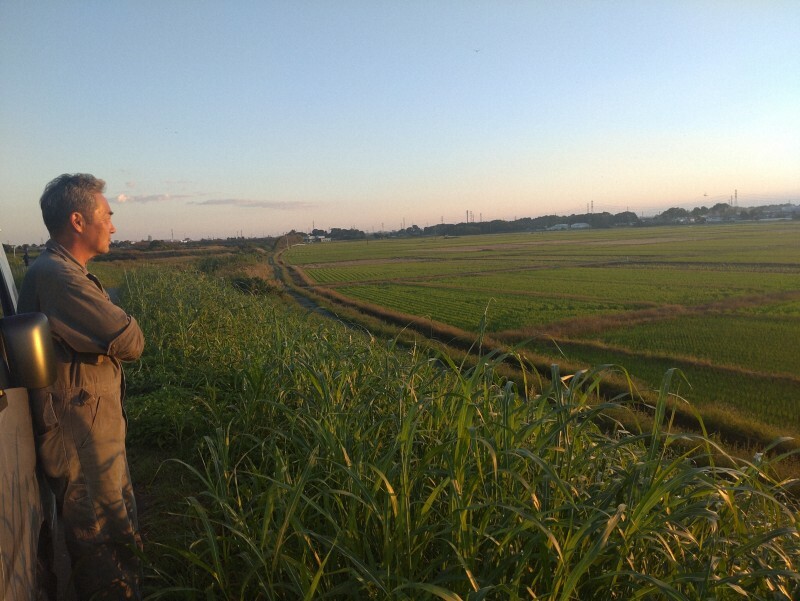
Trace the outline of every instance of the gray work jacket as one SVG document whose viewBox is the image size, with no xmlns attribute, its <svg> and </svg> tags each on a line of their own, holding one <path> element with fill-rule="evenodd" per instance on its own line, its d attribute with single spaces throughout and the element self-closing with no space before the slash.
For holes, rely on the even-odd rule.
<svg viewBox="0 0 800 601">
<path fill-rule="evenodd" d="M 91 274 L 62 246 L 50 239 L 44 251 L 31 265 L 27 271 L 21 288 L 18 306 L 20 312 L 42 312 L 48 317 L 56 351 L 57 375 L 55 383 L 49 388 L 32 392 L 32 406 L 36 406 L 36 399 L 51 394 L 62 396 L 66 391 L 80 389 L 89 395 L 114 394 L 122 401 L 124 389 L 121 361 L 137 360 L 143 351 L 144 339 L 136 320 L 112 302 L 97 278 Z M 37 422 L 43 417 L 34 410 L 34 424 L 39 433 L 50 428 L 53 424 Z"/>
</svg>

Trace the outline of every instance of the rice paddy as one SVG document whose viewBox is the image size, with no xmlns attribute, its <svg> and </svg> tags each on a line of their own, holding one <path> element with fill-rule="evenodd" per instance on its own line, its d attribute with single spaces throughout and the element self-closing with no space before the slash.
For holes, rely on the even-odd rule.
<svg viewBox="0 0 800 601">
<path fill-rule="evenodd" d="M 355 301 L 385 307 L 403 316 L 421 317 L 476 333 L 479 325 L 494 337 L 512 342 L 529 340 L 531 348 L 549 353 L 555 362 L 564 359 L 563 349 L 570 348 L 569 358 L 587 365 L 633 357 L 627 364 L 633 375 L 655 388 L 666 366 L 693 370 L 704 380 L 692 382 L 691 401 L 700 407 L 727 403 L 738 409 L 737 419 L 762 420 L 791 434 L 800 433 L 800 304 L 800 222 L 776 222 L 534 233 L 510 235 L 390 240 L 296 246 L 284 258 L 318 287 L 331 289 Z M 724 396 L 707 391 L 727 390 Z"/>
</svg>

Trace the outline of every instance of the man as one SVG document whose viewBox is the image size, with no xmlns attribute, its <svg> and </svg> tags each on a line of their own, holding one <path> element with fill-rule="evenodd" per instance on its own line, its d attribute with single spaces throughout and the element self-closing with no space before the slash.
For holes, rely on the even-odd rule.
<svg viewBox="0 0 800 601">
<path fill-rule="evenodd" d="M 115 232 L 110 206 L 103 194 L 105 182 L 87 174 L 63 175 L 48 183 L 40 200 L 44 222 L 50 235 L 45 251 L 29 266 L 20 290 L 19 310 L 41 312 L 48 316 L 56 350 L 58 380 L 52 387 L 30 392 L 39 463 L 54 494 L 72 566 L 72 580 L 79 599 L 139 599 L 137 551 L 141 547 L 136 510 L 125 450 L 126 419 L 123 411 L 124 379 L 121 362 L 137 359 L 142 354 L 144 339 L 136 320 L 112 302 L 97 278 L 87 271 L 87 261 L 109 251 L 111 235 Z"/>
</svg>

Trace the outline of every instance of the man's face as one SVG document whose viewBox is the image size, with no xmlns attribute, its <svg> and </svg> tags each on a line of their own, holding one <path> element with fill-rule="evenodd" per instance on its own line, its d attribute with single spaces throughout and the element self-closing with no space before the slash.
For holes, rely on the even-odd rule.
<svg viewBox="0 0 800 601">
<path fill-rule="evenodd" d="M 92 256 L 108 253 L 110 249 L 111 236 L 116 230 L 112 222 L 111 217 L 113 213 L 110 208 L 108 201 L 100 192 L 95 195 L 95 209 L 90 221 L 86 224 L 83 235 L 83 238 L 88 250 L 92 253 Z"/>
</svg>

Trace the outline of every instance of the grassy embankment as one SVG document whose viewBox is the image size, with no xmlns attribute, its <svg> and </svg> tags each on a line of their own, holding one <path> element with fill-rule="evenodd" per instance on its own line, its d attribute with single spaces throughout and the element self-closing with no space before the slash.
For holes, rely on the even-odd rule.
<svg viewBox="0 0 800 601">
<path fill-rule="evenodd" d="M 773 474 L 782 459 L 766 453 L 751 461 L 729 460 L 729 468 L 714 465 L 715 442 L 699 435 L 676 437 L 666 433 L 670 379 L 665 381 L 651 429 L 639 433 L 598 426 L 599 415 L 613 405 L 622 412 L 635 400 L 628 395 L 598 406 L 590 404 L 603 370 L 583 372 L 563 383 L 557 371 L 548 380 L 516 386 L 498 372 L 506 358 L 519 363 L 528 378 L 536 380 L 519 357 L 486 352 L 472 367 L 454 363 L 448 356 L 404 347 L 298 311 L 278 299 L 239 292 L 216 277 L 163 269 L 128 274 L 121 299 L 144 327 L 148 342 L 145 358 L 129 372 L 130 452 L 133 474 L 143 506 L 149 590 L 153 598 L 183 599 L 421 599 L 619 599 L 654 598 L 684 599 L 795 598 L 800 594 L 798 509 Z"/>
</svg>

